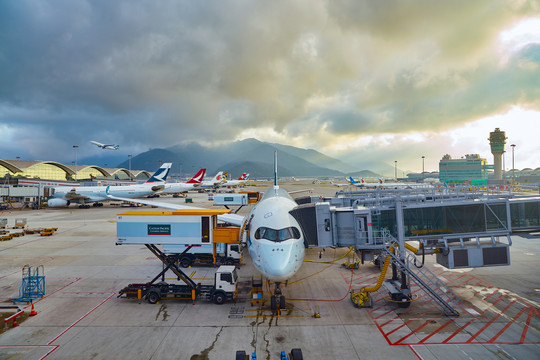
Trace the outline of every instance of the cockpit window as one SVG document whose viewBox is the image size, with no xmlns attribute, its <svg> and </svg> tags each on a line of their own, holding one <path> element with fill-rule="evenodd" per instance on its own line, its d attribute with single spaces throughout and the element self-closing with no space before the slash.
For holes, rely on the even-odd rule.
<svg viewBox="0 0 540 360">
<path fill-rule="evenodd" d="M 299 229 L 295 227 L 290 227 L 278 230 L 273 229 L 265 227 L 261 227 L 256 230 L 255 235 L 255 239 L 266 239 L 271 241 L 278 242 L 284 241 L 290 239 L 299 239 L 301 236 Z"/>
</svg>

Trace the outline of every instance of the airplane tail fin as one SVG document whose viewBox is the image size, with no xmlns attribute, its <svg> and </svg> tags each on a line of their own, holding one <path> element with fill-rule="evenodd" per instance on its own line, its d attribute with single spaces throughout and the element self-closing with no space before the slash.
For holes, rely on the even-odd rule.
<svg viewBox="0 0 540 360">
<path fill-rule="evenodd" d="M 357 182 L 351 177 L 349 177 L 349 180 L 351 184 L 356 184 Z"/>
<path fill-rule="evenodd" d="M 244 173 L 237 179 L 240 180 L 245 180 L 246 178 L 246 173 Z"/>
<path fill-rule="evenodd" d="M 170 169 L 172 165 L 172 163 L 163 163 L 159 169 L 146 181 L 146 183 L 163 182 L 165 181 L 170 171 Z"/>
<path fill-rule="evenodd" d="M 216 176 L 210 181 L 216 182 L 220 182 L 222 180 L 223 176 L 223 171 L 221 171 L 216 174 Z"/>
<path fill-rule="evenodd" d="M 187 183 L 192 184 L 197 184 L 201 183 L 204 177 L 206 170 L 205 168 L 201 168 L 189 181 L 188 179 Z"/>
</svg>

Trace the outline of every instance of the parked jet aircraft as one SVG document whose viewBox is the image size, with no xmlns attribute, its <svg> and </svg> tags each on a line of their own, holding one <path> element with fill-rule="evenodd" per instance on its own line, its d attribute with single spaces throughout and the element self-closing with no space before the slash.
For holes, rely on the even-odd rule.
<svg viewBox="0 0 540 360">
<path fill-rule="evenodd" d="M 266 191 L 262 198 L 252 209 L 247 217 L 235 214 L 226 214 L 218 216 L 221 221 L 240 226 L 244 231 L 242 237 L 247 236 L 247 244 L 254 266 L 268 279 L 275 282 L 275 291 L 271 298 L 271 306 L 274 310 L 276 307 L 285 308 L 285 297 L 281 294 L 280 283 L 285 282 L 297 272 L 302 264 L 305 252 L 304 237 L 301 228 L 296 220 L 289 212 L 297 206 L 296 202 L 290 197 L 288 193 L 279 187 L 277 183 L 277 154 L 275 154 L 274 177 L 274 187 Z M 156 206 L 177 210 L 182 209 L 194 209 L 190 206 L 139 199 L 125 199 L 110 194 L 109 198 L 119 200 L 131 201 Z"/>
<path fill-rule="evenodd" d="M 205 174 L 206 170 L 205 168 L 201 168 L 191 179 L 186 182 L 169 183 L 169 182 L 165 184 L 165 188 L 158 193 L 163 194 L 176 194 L 192 190 L 200 185 Z"/>
<path fill-rule="evenodd" d="M 72 203 L 78 203 L 80 208 L 89 208 L 88 203 L 93 203 L 93 206 L 103 206 L 102 201 L 107 201 L 111 200 L 107 196 L 107 191 L 110 187 L 108 193 L 127 198 L 132 198 L 146 196 L 154 193 L 160 190 L 164 189 L 166 178 L 170 170 L 172 163 L 165 163 L 143 184 L 119 186 L 86 186 L 68 187 L 64 186 L 51 188 L 51 196 L 47 202 L 49 207 L 59 207 L 68 206 Z"/>
<path fill-rule="evenodd" d="M 117 150 L 119 149 L 119 145 L 109 144 L 103 144 L 96 141 L 91 141 L 89 142 L 103 149 L 113 150 Z"/>
<path fill-rule="evenodd" d="M 234 180 L 226 180 L 224 183 L 225 186 L 235 186 L 244 185 L 248 180 L 249 174 L 243 173 L 238 179 Z"/>
<path fill-rule="evenodd" d="M 223 178 L 223 171 L 219 171 L 211 180 L 207 181 L 202 181 L 200 185 L 198 186 L 201 188 L 215 188 L 219 187 L 222 182 Z"/>
</svg>

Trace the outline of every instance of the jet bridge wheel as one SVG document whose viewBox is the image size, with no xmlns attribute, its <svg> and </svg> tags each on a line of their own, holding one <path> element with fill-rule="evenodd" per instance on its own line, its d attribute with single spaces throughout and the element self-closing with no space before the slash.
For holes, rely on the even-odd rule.
<svg viewBox="0 0 540 360">
<path fill-rule="evenodd" d="M 397 303 L 399 308 L 407 308 L 410 306 L 411 302 L 411 298 L 408 296 L 404 294 L 400 293 L 396 294 L 392 294 L 391 298 L 393 302 Z"/>
</svg>

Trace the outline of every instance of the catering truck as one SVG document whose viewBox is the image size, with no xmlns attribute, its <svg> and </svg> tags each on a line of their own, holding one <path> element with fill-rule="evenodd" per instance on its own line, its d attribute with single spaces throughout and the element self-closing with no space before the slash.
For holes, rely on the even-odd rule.
<svg viewBox="0 0 540 360">
<path fill-rule="evenodd" d="M 227 253 L 230 244 L 239 246 L 239 228 L 219 225 L 216 217 L 231 211 L 218 209 L 183 209 L 170 212 L 154 211 L 134 211 L 117 214 L 117 245 L 135 244 L 144 245 L 164 264 L 162 271 L 147 283 L 136 283 L 130 284 L 119 292 L 119 297 L 145 299 L 151 303 L 156 303 L 162 299 L 169 298 L 189 299 L 194 300 L 201 297 L 219 304 L 236 298 L 238 290 L 236 267 L 231 265 L 223 265 L 218 268 L 214 275 L 213 284 L 207 285 L 196 283 L 179 268 L 181 258 L 192 248 L 200 248 L 205 250 L 204 254 L 211 264 L 217 264 L 223 259 L 227 262 Z M 165 273 L 170 270 L 185 284 L 170 284 L 165 282 Z M 164 253 L 158 246 L 184 247 L 183 253 Z M 225 252 L 221 255 L 222 248 Z"/>
<path fill-rule="evenodd" d="M 117 245 L 128 244 L 144 244 L 149 243 L 162 245 L 163 253 L 174 258 L 183 267 L 188 267 L 192 265 L 230 265 L 239 264 L 243 261 L 240 237 L 240 227 L 223 226 L 217 222 L 217 215 L 228 213 L 229 209 L 183 209 L 170 212 L 128 212 L 117 215 Z"/>
</svg>

